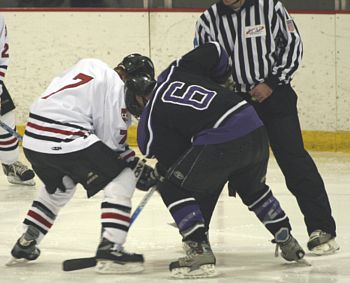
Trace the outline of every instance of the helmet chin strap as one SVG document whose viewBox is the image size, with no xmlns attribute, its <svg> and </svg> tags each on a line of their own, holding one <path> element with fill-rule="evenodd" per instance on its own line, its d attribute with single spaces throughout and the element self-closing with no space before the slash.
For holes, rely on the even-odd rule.
<svg viewBox="0 0 350 283">
<path fill-rule="evenodd" d="M 148 99 L 144 96 L 136 96 L 135 98 L 138 105 L 142 110 L 146 105 L 148 103 Z"/>
</svg>

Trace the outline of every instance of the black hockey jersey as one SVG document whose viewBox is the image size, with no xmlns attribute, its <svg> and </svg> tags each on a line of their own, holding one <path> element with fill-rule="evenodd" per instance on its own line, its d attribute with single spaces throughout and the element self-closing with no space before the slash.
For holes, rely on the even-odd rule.
<svg viewBox="0 0 350 283">
<path fill-rule="evenodd" d="M 167 166 L 171 165 L 183 152 L 193 145 L 217 144 L 226 142 L 243 136 L 263 125 L 252 106 L 242 99 L 236 94 L 220 85 L 230 72 L 227 54 L 216 41 L 199 46 L 172 63 L 158 78 L 156 87 L 152 97 L 142 113 L 138 126 L 138 144 L 141 151 L 147 158 L 155 157 L 162 163 Z"/>
</svg>

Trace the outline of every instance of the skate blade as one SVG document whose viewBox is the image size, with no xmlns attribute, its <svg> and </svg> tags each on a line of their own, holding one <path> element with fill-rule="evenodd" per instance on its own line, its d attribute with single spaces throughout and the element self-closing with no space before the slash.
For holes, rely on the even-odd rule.
<svg viewBox="0 0 350 283">
<path fill-rule="evenodd" d="M 318 246 L 317 246 L 310 251 L 312 254 L 317 256 L 328 255 L 336 253 L 340 248 L 339 246 L 334 239 L 332 239 L 327 242 Z"/>
<path fill-rule="evenodd" d="M 28 263 L 30 261 L 28 260 L 23 258 L 19 259 L 13 257 L 11 258 L 10 258 L 8 262 L 4 265 L 9 267 L 11 266 L 18 265 L 24 265 Z"/>
<path fill-rule="evenodd" d="M 198 268 L 199 269 L 193 270 L 192 270 L 188 267 L 176 268 L 170 271 L 172 272 L 171 276 L 175 278 L 186 279 L 207 278 L 214 277 L 218 275 L 214 264 L 206 264 L 208 265 L 203 265 Z"/>
<path fill-rule="evenodd" d="M 120 264 L 112 261 L 107 260 L 103 260 L 101 261 L 97 261 L 96 267 L 95 268 L 95 272 L 102 274 L 118 274 L 137 273 L 144 271 L 144 267 L 143 263 L 124 263 Z"/>
<path fill-rule="evenodd" d="M 11 176 L 8 176 L 7 178 L 9 183 L 17 185 L 34 186 L 35 186 L 35 182 L 34 179 L 32 179 L 24 181 L 18 180 L 18 179 Z"/>
<path fill-rule="evenodd" d="M 312 264 L 306 260 L 304 259 L 299 259 L 301 260 L 297 260 L 296 263 L 306 266 L 312 266 Z"/>
<path fill-rule="evenodd" d="M 170 223 L 167 224 L 175 228 L 178 228 L 177 224 L 174 222 Z"/>
</svg>

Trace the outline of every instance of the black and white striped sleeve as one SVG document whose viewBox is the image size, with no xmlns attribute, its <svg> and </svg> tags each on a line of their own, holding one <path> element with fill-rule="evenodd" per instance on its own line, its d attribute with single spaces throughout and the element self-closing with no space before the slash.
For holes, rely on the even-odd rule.
<svg viewBox="0 0 350 283">
<path fill-rule="evenodd" d="M 276 25 L 273 26 L 273 35 L 275 39 L 275 43 L 277 44 L 278 54 L 277 52 L 278 57 L 272 69 L 272 76 L 268 78 L 267 83 L 271 85 L 274 88 L 277 84 L 284 83 L 289 83 L 300 64 L 302 58 L 303 50 L 302 41 L 298 30 L 293 20 L 290 16 L 288 12 L 280 1 L 277 1 L 275 7 L 276 21 Z"/>
<path fill-rule="evenodd" d="M 194 47 L 196 47 L 203 44 L 211 41 L 215 41 L 215 39 L 211 34 L 211 21 L 207 20 L 210 18 L 209 12 L 207 9 L 200 17 L 197 21 L 196 24 L 195 30 Z"/>
</svg>

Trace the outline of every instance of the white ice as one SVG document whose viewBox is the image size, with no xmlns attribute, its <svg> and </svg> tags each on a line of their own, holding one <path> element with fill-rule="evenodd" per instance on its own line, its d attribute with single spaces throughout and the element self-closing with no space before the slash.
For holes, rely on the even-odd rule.
<svg viewBox="0 0 350 283">
<path fill-rule="evenodd" d="M 98 275 L 91 269 L 64 273 L 61 268 L 62 261 L 69 258 L 93 256 L 98 243 L 100 228 L 99 223 L 101 194 L 91 199 L 86 199 L 84 190 L 80 187 L 71 202 L 62 210 L 53 227 L 41 244 L 42 254 L 37 261 L 24 266 L 5 267 L 5 264 L 10 257 L 10 251 L 13 245 L 22 232 L 21 223 L 38 189 L 41 185 L 39 179 L 35 188 L 8 184 L 4 175 L 0 174 L 0 283 L 23 282 L 27 283 L 58 282 L 109 282 L 174 282 L 168 271 L 168 264 L 182 255 L 181 239 L 176 229 L 169 225 L 173 220 L 156 192 L 130 230 L 126 247 L 129 251 L 143 253 L 146 260 L 144 273 L 132 275 Z M 210 236 L 210 240 L 217 259 L 217 270 L 220 276 L 210 279 L 186 280 L 176 280 L 176 282 L 245 282 L 332 283 L 350 283 L 350 218 L 348 210 L 350 206 L 350 155 L 338 153 L 312 153 L 325 182 L 337 225 L 338 240 L 341 250 L 335 255 L 316 257 L 307 254 L 306 258 L 313 266 L 307 267 L 292 263 L 287 263 L 280 257 L 274 258 L 274 246 L 270 242 L 272 237 L 252 213 L 241 203 L 240 199 L 228 198 L 226 188 L 221 196 L 212 220 Z M 283 177 L 274 159 L 271 158 L 268 171 L 268 182 L 272 190 L 291 220 L 294 235 L 305 249 L 308 238 L 303 220 L 295 199 L 286 188 Z M 144 196 L 144 192 L 136 191 L 133 200 L 134 208 Z"/>
</svg>

